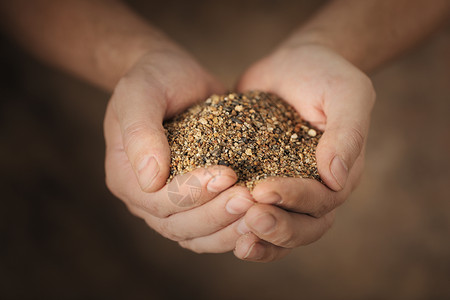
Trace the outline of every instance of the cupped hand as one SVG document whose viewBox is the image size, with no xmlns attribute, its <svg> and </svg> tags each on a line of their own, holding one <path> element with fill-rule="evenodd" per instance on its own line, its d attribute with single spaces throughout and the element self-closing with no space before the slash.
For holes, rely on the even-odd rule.
<svg viewBox="0 0 450 300">
<path fill-rule="evenodd" d="M 179 242 L 184 246 L 198 252 L 225 252 L 233 249 L 239 235 L 233 234 L 219 242 L 215 239 L 200 245 L 189 246 L 189 240 L 201 237 L 207 237 L 219 231 L 236 231 L 236 222 L 253 203 L 251 196 L 247 190 L 241 187 L 231 187 L 237 179 L 236 174 L 229 168 L 222 166 L 198 169 L 192 172 L 176 177 L 170 184 L 165 184 L 169 174 L 170 152 L 163 126 L 163 120 L 177 114 L 199 100 L 204 99 L 213 93 L 223 93 L 223 87 L 184 51 L 175 50 L 169 51 L 148 53 L 141 58 L 118 83 L 107 107 L 104 123 L 104 131 L 106 143 L 106 158 L 105 165 L 107 187 L 124 202 L 132 213 L 144 219 L 147 224 L 165 237 Z M 234 208 L 226 210 L 227 202 L 233 203 L 227 206 Z"/>
<path fill-rule="evenodd" d="M 238 90 L 260 90 L 275 93 L 291 104 L 300 114 L 302 118 L 308 121 L 314 126 L 324 131 L 316 151 L 316 157 L 319 173 L 326 186 L 312 179 L 290 178 L 271 178 L 258 184 L 252 192 L 253 198 L 257 203 L 249 209 L 237 227 L 242 235 L 236 243 L 235 254 L 238 258 L 256 261 L 271 261 L 283 257 L 293 248 L 311 243 L 320 238 L 332 225 L 334 218 L 334 209 L 345 201 L 351 192 L 357 185 L 362 172 L 364 161 L 364 150 L 369 127 L 370 115 L 375 99 L 375 93 L 369 78 L 358 69 L 336 53 L 322 45 L 306 44 L 280 48 L 271 55 L 253 65 L 242 77 L 238 85 Z"/>
</svg>

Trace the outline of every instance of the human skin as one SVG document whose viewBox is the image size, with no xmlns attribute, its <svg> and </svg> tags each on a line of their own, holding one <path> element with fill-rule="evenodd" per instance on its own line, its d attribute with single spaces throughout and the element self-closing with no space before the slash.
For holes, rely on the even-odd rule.
<svg viewBox="0 0 450 300">
<path fill-rule="evenodd" d="M 199 65 L 194 58 L 161 32 L 140 18 L 119 1 L 109 0 L 42 0 L 28 1 L 18 0 L 0 3 L 3 24 L 9 33 L 40 59 L 69 72 L 112 93 L 104 118 L 104 131 L 106 143 L 106 157 L 105 162 L 106 182 L 112 193 L 122 200 L 132 213 L 140 217 L 152 228 L 167 238 L 177 241 L 208 235 L 238 220 L 253 203 L 249 190 L 241 187 L 232 187 L 237 179 L 236 174 L 229 168 L 222 166 L 214 166 L 207 169 L 201 169 L 191 172 L 201 183 L 201 196 L 189 205 L 180 206 L 169 199 L 167 179 L 169 173 L 170 151 L 162 125 L 163 120 L 181 112 L 196 102 L 214 93 L 224 93 L 222 84 Z M 226 210 L 225 206 L 229 199 L 235 199 L 232 210 Z M 223 245 L 218 245 L 217 252 L 223 252 Z M 179 193 L 189 193 L 185 188 Z"/>
<path fill-rule="evenodd" d="M 202 196 L 189 206 L 179 206 L 169 200 L 166 180 L 169 170 L 170 153 L 161 122 L 213 93 L 223 93 L 223 86 L 188 54 L 162 33 L 136 15 L 118 1 L 56 0 L 17 1 L 1 2 L 2 19 L 8 31 L 38 57 L 113 93 L 105 115 L 106 158 L 105 163 L 107 185 L 111 191 L 127 205 L 131 212 L 145 220 L 148 225 L 163 235 L 196 252 L 224 252 L 232 250 L 239 259 L 265 262 L 282 258 L 293 248 L 311 243 L 321 237 L 332 224 L 336 207 L 344 201 L 356 186 L 363 167 L 365 143 L 375 94 L 367 73 L 412 46 L 435 29 L 448 13 L 449 2 L 444 0 L 401 0 L 331 1 L 268 56 L 250 67 L 237 85 L 240 90 L 259 89 L 276 93 L 292 104 L 304 118 L 325 131 L 317 151 L 318 169 L 326 186 L 316 181 L 301 179 L 275 179 L 259 184 L 252 193 L 242 187 L 233 186 L 236 176 L 231 169 L 219 166 L 193 171 L 202 184 Z"/>
<path fill-rule="evenodd" d="M 327 187 L 311 179 L 271 178 L 256 186 L 252 193 L 255 204 L 247 212 L 243 220 L 237 225 L 240 236 L 233 251 L 237 257 L 246 260 L 265 262 L 281 259 L 294 248 L 314 242 L 322 236 L 332 225 L 336 207 L 342 204 L 359 182 L 364 163 L 364 152 L 370 121 L 370 113 L 375 101 L 375 93 L 370 80 L 366 74 L 413 46 L 436 29 L 448 17 L 450 2 L 443 0 L 430 2 L 418 0 L 377 1 L 337 0 L 328 3 L 304 25 L 298 29 L 272 53 L 250 67 L 242 76 L 237 87 L 242 91 L 256 89 L 276 93 L 294 106 L 303 118 L 325 132 L 319 143 L 316 154 L 319 173 Z M 225 229 L 212 235 L 183 242 L 183 246 L 201 252 L 217 242 L 236 238 L 232 230 Z"/>
</svg>

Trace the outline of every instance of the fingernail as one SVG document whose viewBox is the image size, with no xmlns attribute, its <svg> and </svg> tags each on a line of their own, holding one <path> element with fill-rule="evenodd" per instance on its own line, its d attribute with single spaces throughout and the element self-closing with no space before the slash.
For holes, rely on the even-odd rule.
<svg viewBox="0 0 450 300">
<path fill-rule="evenodd" d="M 241 196 L 233 196 L 227 203 L 225 209 L 231 214 L 241 214 L 245 212 L 253 205 L 253 201 Z"/>
<path fill-rule="evenodd" d="M 271 232 L 275 227 L 276 223 L 276 219 L 270 214 L 269 213 L 265 213 L 258 216 L 252 220 L 250 222 L 250 227 L 254 229 L 258 232 L 262 234 L 266 234 Z"/>
<path fill-rule="evenodd" d="M 280 204 L 282 200 L 281 196 L 278 193 L 274 192 L 270 192 L 265 194 L 257 198 L 260 198 L 261 199 L 260 203 L 261 202 L 269 204 Z"/>
<path fill-rule="evenodd" d="M 234 177 L 232 177 L 225 175 L 219 175 L 212 177 L 209 181 L 207 185 L 207 189 L 209 192 L 216 193 L 220 192 L 224 190 L 234 184 L 236 180 Z"/>
<path fill-rule="evenodd" d="M 244 219 L 242 218 L 239 224 L 238 225 L 237 229 L 240 234 L 245 234 L 251 231 L 246 224 Z"/>
<path fill-rule="evenodd" d="M 261 259 L 264 255 L 264 246 L 257 242 L 254 242 L 249 248 L 245 256 L 244 255 L 244 259 L 251 259 L 256 260 Z"/>
<path fill-rule="evenodd" d="M 151 186 L 154 180 L 157 176 L 160 170 L 159 166 L 155 158 L 152 155 L 151 157 L 147 156 L 138 164 L 138 177 L 139 183 L 142 189 L 145 189 Z"/>
<path fill-rule="evenodd" d="M 348 168 L 339 156 L 336 155 L 332 161 L 330 165 L 330 169 L 333 176 L 337 182 L 339 186 L 343 189 L 346 183 L 348 175 Z"/>
</svg>

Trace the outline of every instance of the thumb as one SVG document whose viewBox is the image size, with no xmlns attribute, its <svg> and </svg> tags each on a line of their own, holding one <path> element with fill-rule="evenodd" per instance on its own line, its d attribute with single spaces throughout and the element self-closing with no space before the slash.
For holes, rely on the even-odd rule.
<svg viewBox="0 0 450 300">
<path fill-rule="evenodd" d="M 154 192 L 164 186 L 169 174 L 170 154 L 170 150 L 162 123 L 164 118 L 166 107 L 166 101 L 163 89 L 158 87 L 157 80 L 154 84 L 150 84 L 148 78 L 146 80 L 137 76 L 134 78 L 123 77 L 117 86 L 112 97 L 112 103 L 120 125 L 122 136 L 122 143 L 125 151 L 138 180 L 141 189 L 145 192 Z"/>
<path fill-rule="evenodd" d="M 359 99 L 355 96 L 346 95 L 326 104 L 324 111 L 327 118 L 327 121 L 324 133 L 320 140 L 316 151 L 316 155 L 318 170 L 322 179 L 328 187 L 335 191 L 341 191 L 346 185 L 349 174 L 357 158 L 362 154 L 368 133 L 370 118 L 370 114 L 375 97 L 373 88 L 369 94 L 359 95 Z"/>
</svg>

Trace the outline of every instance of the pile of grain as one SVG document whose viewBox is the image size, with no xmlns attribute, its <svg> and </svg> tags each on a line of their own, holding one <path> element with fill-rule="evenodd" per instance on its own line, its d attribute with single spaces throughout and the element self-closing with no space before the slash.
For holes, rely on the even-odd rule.
<svg viewBox="0 0 450 300">
<path fill-rule="evenodd" d="M 245 93 L 232 93 L 225 95 L 213 95 L 204 102 L 198 104 L 164 124 L 172 154 L 169 181 L 175 176 L 195 169 L 199 167 L 215 165 L 225 165 L 230 167 L 238 174 L 238 184 L 244 184 L 251 189 L 257 181 L 273 176 L 312 178 L 320 180 L 316 165 L 315 150 L 322 133 L 303 121 L 292 107 L 275 95 L 261 92 L 254 91 Z"/>
</svg>

